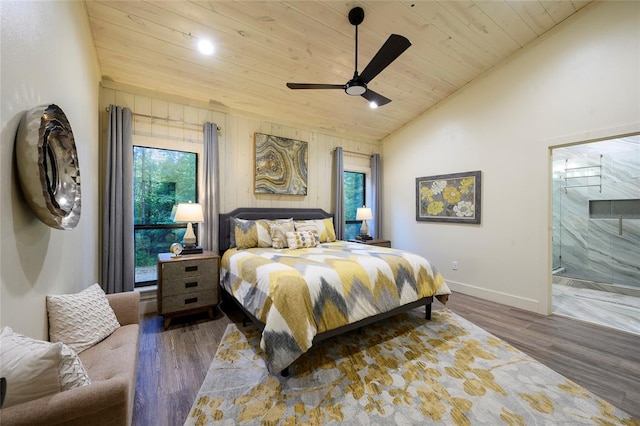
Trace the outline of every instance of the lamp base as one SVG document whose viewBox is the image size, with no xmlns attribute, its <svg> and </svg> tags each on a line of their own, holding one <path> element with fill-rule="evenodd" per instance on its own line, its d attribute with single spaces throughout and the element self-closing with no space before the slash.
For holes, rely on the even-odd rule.
<svg viewBox="0 0 640 426">
<path fill-rule="evenodd" d="M 181 255 L 198 254 L 204 253 L 202 247 L 198 246 L 195 247 L 189 248 L 185 247 L 181 253 Z"/>
</svg>

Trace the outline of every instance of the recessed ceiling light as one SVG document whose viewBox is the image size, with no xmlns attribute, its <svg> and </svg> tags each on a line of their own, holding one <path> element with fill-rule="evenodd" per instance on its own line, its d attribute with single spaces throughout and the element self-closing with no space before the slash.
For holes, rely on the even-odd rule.
<svg viewBox="0 0 640 426">
<path fill-rule="evenodd" d="M 199 52 L 205 55 L 209 55 L 213 54 L 214 50 L 214 46 L 213 45 L 210 41 L 205 39 L 201 39 L 198 43 L 198 48 Z"/>
<path fill-rule="evenodd" d="M 369 105 L 371 109 L 375 109 L 379 107 L 378 106 L 377 103 L 372 101 L 372 102 L 369 103 Z"/>
</svg>

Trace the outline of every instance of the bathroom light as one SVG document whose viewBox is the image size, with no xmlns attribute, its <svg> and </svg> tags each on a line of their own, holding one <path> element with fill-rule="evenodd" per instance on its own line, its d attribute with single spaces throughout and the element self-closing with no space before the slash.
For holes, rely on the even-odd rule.
<svg viewBox="0 0 640 426">
<path fill-rule="evenodd" d="M 205 55 L 209 55 L 213 54 L 214 50 L 214 46 L 213 45 L 209 40 L 205 39 L 201 39 L 198 43 L 198 48 L 199 52 Z"/>
</svg>

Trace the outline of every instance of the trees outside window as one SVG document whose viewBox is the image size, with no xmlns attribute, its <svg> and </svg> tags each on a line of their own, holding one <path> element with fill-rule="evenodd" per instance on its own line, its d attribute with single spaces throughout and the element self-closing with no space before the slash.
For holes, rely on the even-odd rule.
<svg viewBox="0 0 640 426">
<path fill-rule="evenodd" d="M 365 199 L 366 177 L 365 173 L 358 172 L 344 171 L 344 187 L 345 209 L 345 240 L 355 239 L 360 233 L 360 229 L 362 222 L 356 220 L 357 208 L 361 207 L 365 205 Z"/>
<path fill-rule="evenodd" d="M 197 153 L 140 146 L 134 146 L 134 181 L 133 186 L 134 218 L 135 270 L 136 287 L 157 284 L 157 254 L 163 252 L 167 252 L 171 243 L 182 241 L 187 224 L 172 222 L 178 202 L 197 202 Z"/>
</svg>

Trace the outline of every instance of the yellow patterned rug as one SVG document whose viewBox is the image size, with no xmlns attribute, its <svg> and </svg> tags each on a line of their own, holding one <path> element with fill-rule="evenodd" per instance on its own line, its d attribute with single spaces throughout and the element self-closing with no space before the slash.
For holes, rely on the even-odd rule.
<svg viewBox="0 0 640 426">
<path fill-rule="evenodd" d="M 353 332 L 322 342 L 292 364 L 290 377 L 272 376 L 267 371 L 259 345 L 260 334 L 254 326 L 229 325 L 185 424 L 189 425 L 234 424 L 292 425 L 297 424 L 382 425 L 442 424 L 461 425 L 479 424 L 494 425 L 554 425 L 559 424 L 640 425 L 640 419 L 635 419 L 588 391 L 452 312 L 446 309 L 434 312 L 431 322 L 422 318 L 423 312 L 416 310 L 364 328 L 361 332 Z"/>
</svg>

